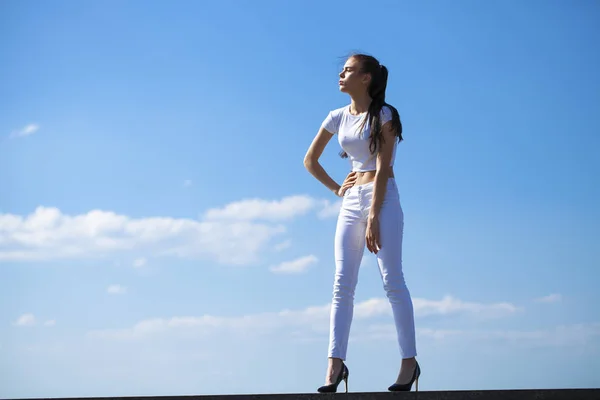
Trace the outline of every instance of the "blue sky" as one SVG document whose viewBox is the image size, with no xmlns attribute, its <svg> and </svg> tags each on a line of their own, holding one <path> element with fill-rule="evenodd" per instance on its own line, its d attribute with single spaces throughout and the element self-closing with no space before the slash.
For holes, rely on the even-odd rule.
<svg viewBox="0 0 600 400">
<path fill-rule="evenodd" d="M 328 317 L 333 275 L 333 240 L 337 199 L 304 170 L 302 159 L 327 112 L 349 102 L 337 88 L 337 75 L 347 53 L 357 50 L 373 54 L 390 69 L 387 98 L 401 112 L 405 140 L 398 148 L 395 171 L 405 214 L 404 269 L 415 307 L 422 390 L 575 387 L 600 387 L 600 315 L 598 227 L 600 223 L 600 96 L 599 5 L 591 1 L 379 2 L 376 7 L 360 2 L 223 1 L 219 2 L 3 1 L 0 11 L 0 397 L 152 395 L 313 392 L 325 381 Z M 356 310 L 348 356 L 351 391 L 383 391 L 396 379 L 399 362 L 392 319 L 373 256 L 366 251 L 356 295 Z M 338 157 L 339 145 L 332 139 L 321 160 L 326 170 L 341 183 L 350 165 Z"/>
</svg>

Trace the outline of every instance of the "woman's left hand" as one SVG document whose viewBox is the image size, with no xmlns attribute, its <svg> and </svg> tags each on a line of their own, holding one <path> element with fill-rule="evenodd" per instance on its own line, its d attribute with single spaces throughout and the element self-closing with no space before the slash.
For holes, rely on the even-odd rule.
<svg viewBox="0 0 600 400">
<path fill-rule="evenodd" d="M 366 241 L 367 249 L 372 253 L 378 254 L 377 253 L 381 247 L 380 241 L 379 230 L 379 223 L 378 218 L 374 217 L 369 217 L 367 224 L 366 235 Z"/>
</svg>

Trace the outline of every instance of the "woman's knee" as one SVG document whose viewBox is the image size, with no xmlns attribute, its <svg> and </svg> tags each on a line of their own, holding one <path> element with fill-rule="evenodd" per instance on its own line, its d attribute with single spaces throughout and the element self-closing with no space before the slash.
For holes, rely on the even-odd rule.
<svg viewBox="0 0 600 400">
<path fill-rule="evenodd" d="M 396 298 L 401 298 L 405 296 L 408 290 L 402 271 L 391 275 L 384 275 L 383 280 L 383 287 L 387 295 L 387 297 L 391 299 Z"/>
</svg>

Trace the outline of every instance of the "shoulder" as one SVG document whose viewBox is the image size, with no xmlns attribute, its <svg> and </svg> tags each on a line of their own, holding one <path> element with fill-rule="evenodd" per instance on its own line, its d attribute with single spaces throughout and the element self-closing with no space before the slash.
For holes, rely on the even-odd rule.
<svg viewBox="0 0 600 400">
<path fill-rule="evenodd" d="M 332 110 L 329 112 L 332 117 L 339 118 L 346 112 L 349 106 L 350 105 L 346 105 Z"/>
<path fill-rule="evenodd" d="M 343 115 L 348 106 L 344 106 L 329 111 L 321 126 L 331 133 L 334 134 L 338 132 Z"/>
<path fill-rule="evenodd" d="M 386 104 L 381 108 L 380 115 L 380 116 L 385 118 L 389 119 L 392 117 L 393 111 L 392 112 L 393 106 L 389 105 L 390 104 Z"/>
<path fill-rule="evenodd" d="M 393 106 L 386 103 L 381 109 L 380 113 L 380 117 L 381 123 L 382 125 L 392 120 L 395 112 L 397 113 L 396 109 Z"/>
</svg>

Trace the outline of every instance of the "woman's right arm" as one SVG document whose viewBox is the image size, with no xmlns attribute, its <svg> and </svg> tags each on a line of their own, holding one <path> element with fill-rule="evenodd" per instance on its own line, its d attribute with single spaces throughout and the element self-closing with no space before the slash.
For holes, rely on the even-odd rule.
<svg viewBox="0 0 600 400">
<path fill-rule="evenodd" d="M 338 196 L 341 186 L 330 177 L 319 163 L 319 159 L 323 152 L 325 147 L 332 137 L 332 133 L 328 132 L 325 128 L 321 127 L 312 142 L 304 158 L 304 166 L 310 173 L 330 190 Z"/>
</svg>

